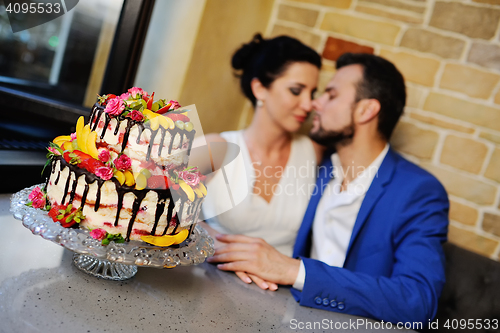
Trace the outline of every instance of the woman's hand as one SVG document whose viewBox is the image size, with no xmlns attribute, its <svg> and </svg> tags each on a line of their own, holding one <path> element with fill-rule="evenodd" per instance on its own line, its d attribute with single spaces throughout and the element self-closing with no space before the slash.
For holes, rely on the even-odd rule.
<svg viewBox="0 0 500 333">
<path fill-rule="evenodd" d="M 244 282 L 249 284 L 253 282 L 263 290 L 267 290 L 268 289 L 272 291 L 276 291 L 278 289 L 278 285 L 275 283 L 265 281 L 257 276 L 255 275 L 239 271 L 236 271 L 235 274 Z"/>
<path fill-rule="evenodd" d="M 293 285 L 298 274 L 300 266 L 300 260 L 291 258 L 282 254 L 262 239 L 239 235 L 219 235 L 215 238 L 226 245 L 217 248 L 214 256 L 206 260 L 211 263 L 221 263 L 216 266 L 222 270 L 238 272 L 245 272 L 250 276 L 254 276 L 258 278 L 259 283 L 265 286 L 261 280 L 267 284 L 272 283 L 286 285 Z"/>
</svg>

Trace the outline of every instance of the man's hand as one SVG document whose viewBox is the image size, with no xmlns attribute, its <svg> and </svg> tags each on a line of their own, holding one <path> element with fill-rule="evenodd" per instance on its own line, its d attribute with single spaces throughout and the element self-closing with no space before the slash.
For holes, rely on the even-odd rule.
<svg viewBox="0 0 500 333">
<path fill-rule="evenodd" d="M 300 260 L 290 258 L 282 254 L 262 239 L 239 235 L 217 235 L 216 239 L 221 242 L 226 244 L 217 249 L 214 256 L 206 260 L 211 263 L 222 263 L 216 266 L 222 270 L 240 272 L 245 272 L 251 276 L 255 276 L 265 282 L 286 285 L 291 285 L 294 283 L 299 271 L 300 265 Z"/>
</svg>

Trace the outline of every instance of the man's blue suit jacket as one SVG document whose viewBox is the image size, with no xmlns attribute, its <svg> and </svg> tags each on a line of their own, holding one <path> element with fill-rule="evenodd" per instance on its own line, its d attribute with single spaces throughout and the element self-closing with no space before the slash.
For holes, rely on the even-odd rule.
<svg viewBox="0 0 500 333">
<path fill-rule="evenodd" d="M 362 316 L 393 322 L 426 322 L 434 317 L 437 309 L 437 302 L 445 281 L 443 243 L 447 238 L 449 204 L 446 192 L 437 179 L 430 174 L 389 149 L 361 205 L 353 230 L 343 268 L 333 267 L 317 260 L 309 259 L 313 220 L 322 191 L 312 195 L 296 240 L 293 257 L 302 259 L 306 270 L 305 284 L 302 291 L 291 289 L 295 299 L 305 306 Z M 319 171 L 317 182 L 318 189 L 324 189 L 330 178 L 331 160 L 329 156 Z"/>
</svg>

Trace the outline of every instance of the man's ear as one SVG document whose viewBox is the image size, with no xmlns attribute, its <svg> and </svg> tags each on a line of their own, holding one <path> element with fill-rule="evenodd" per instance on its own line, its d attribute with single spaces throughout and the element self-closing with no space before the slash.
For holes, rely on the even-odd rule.
<svg viewBox="0 0 500 333">
<path fill-rule="evenodd" d="M 261 100 L 264 101 L 265 99 L 265 93 L 267 89 L 263 86 L 259 79 L 255 78 L 253 78 L 251 82 L 251 87 L 253 95 L 255 96 L 257 100 Z"/>
<path fill-rule="evenodd" d="M 379 114 L 381 106 L 379 101 L 375 99 L 364 99 L 359 102 L 359 104 L 357 110 L 358 118 L 358 122 L 361 123 L 366 123 L 372 121 Z"/>
</svg>

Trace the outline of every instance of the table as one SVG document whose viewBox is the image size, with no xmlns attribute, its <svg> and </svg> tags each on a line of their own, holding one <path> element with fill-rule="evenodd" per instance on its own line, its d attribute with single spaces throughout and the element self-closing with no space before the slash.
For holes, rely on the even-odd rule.
<svg viewBox="0 0 500 333">
<path fill-rule="evenodd" d="M 72 252 L 33 234 L 9 214 L 10 195 L 0 193 L 0 328 L 0 332 L 13 333 L 49 332 L 53 333 L 148 332 L 289 332 L 373 331 L 369 325 L 378 325 L 382 329 L 379 322 L 359 317 L 299 306 L 285 286 L 274 292 L 261 290 L 254 284 L 248 285 L 239 280 L 234 274 L 220 271 L 207 262 L 197 266 L 178 267 L 173 269 L 140 268 L 136 276 L 130 280 L 119 282 L 95 278 L 77 269 L 72 263 Z"/>
</svg>

